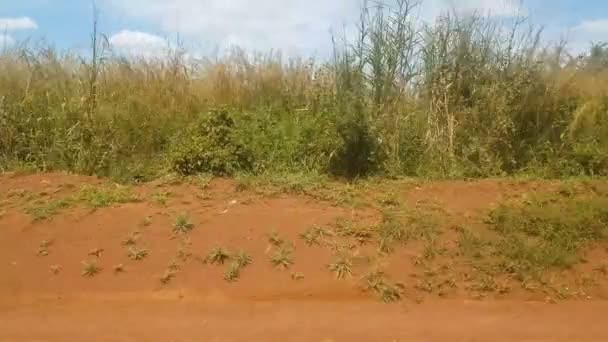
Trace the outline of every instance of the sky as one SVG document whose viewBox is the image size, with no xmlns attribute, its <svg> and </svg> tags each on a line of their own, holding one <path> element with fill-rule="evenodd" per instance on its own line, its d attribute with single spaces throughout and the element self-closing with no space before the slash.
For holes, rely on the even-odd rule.
<svg viewBox="0 0 608 342">
<path fill-rule="evenodd" d="M 204 54 L 236 45 L 249 50 L 267 51 L 273 49 L 300 55 L 322 55 L 328 52 L 331 46 L 330 32 L 342 32 L 355 24 L 361 4 L 359 0 L 0 0 L 0 48 L 28 40 L 30 44 L 44 42 L 61 49 L 84 51 L 90 46 L 93 1 L 98 9 L 99 29 L 108 39 L 114 51 L 124 54 L 154 56 L 166 50 L 168 43 L 178 40 L 189 50 Z M 578 53 L 589 47 L 591 42 L 608 41 L 608 0 L 422 0 L 417 13 L 421 20 L 430 21 L 443 11 L 453 9 L 463 13 L 475 11 L 502 18 L 526 15 L 532 23 L 544 27 L 545 39 L 553 42 L 567 37 L 571 51 Z"/>
</svg>

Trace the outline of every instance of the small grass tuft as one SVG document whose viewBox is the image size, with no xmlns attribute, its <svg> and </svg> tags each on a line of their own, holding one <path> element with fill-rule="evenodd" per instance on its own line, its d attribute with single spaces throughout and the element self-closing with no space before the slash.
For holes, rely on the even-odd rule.
<svg viewBox="0 0 608 342">
<path fill-rule="evenodd" d="M 309 247 L 315 245 L 320 245 L 323 239 L 327 237 L 332 235 L 330 232 L 323 228 L 318 226 L 315 226 L 300 234 L 300 237 Z"/>
<path fill-rule="evenodd" d="M 96 275 L 101 272 L 102 269 L 98 266 L 97 265 L 96 261 L 84 261 L 81 263 L 85 266 L 81 274 L 82 276 L 87 277 L 92 277 Z"/>
<path fill-rule="evenodd" d="M 56 275 L 60 273 L 63 268 L 61 265 L 51 265 L 50 268 L 50 272 L 54 275 Z"/>
<path fill-rule="evenodd" d="M 293 263 L 293 248 L 290 246 L 282 245 L 275 253 L 271 260 L 272 264 L 277 268 L 286 269 L 290 267 Z"/>
<path fill-rule="evenodd" d="M 161 284 L 166 285 L 174 279 L 176 275 L 176 272 L 171 270 L 167 269 L 160 278 L 160 280 Z"/>
<path fill-rule="evenodd" d="M 151 195 L 153 201 L 158 204 L 163 206 L 166 205 L 168 200 L 171 196 L 172 195 L 171 192 L 167 191 L 158 191 Z"/>
<path fill-rule="evenodd" d="M 129 233 L 127 236 L 121 243 L 123 246 L 132 246 L 136 245 L 138 239 L 141 234 L 139 231 L 136 231 Z"/>
<path fill-rule="evenodd" d="M 117 203 L 127 203 L 140 201 L 140 198 L 131 193 L 129 189 L 125 187 L 117 185 L 113 187 L 108 186 L 106 187 L 98 187 L 86 185 L 82 187 L 77 195 L 76 195 L 74 200 L 83 201 L 93 208 L 102 208 L 111 206 Z"/>
<path fill-rule="evenodd" d="M 230 255 L 228 251 L 225 249 L 221 247 L 217 246 L 212 249 L 208 255 L 205 260 L 206 263 L 214 264 L 218 265 L 223 264 L 228 260 L 230 259 Z"/>
<path fill-rule="evenodd" d="M 379 271 L 374 271 L 369 273 L 363 277 L 364 283 L 364 289 L 368 291 L 372 291 L 378 295 L 381 300 L 385 303 L 391 303 L 399 301 L 401 299 L 404 288 L 403 284 L 397 283 L 393 284 L 389 283 L 385 277 L 383 272 Z"/>
<path fill-rule="evenodd" d="M 94 256 L 98 258 L 103 254 L 104 250 L 105 249 L 99 248 L 93 248 L 95 249 L 91 249 L 88 254 L 90 256 Z"/>
<path fill-rule="evenodd" d="M 343 279 L 348 276 L 352 275 L 352 260 L 345 256 L 340 256 L 336 261 L 328 266 L 329 270 L 335 274 L 336 279 Z"/>
<path fill-rule="evenodd" d="M 282 246 L 285 242 L 279 235 L 278 232 L 275 231 L 271 233 L 268 238 L 269 243 L 273 246 L 278 247 Z"/>
<path fill-rule="evenodd" d="M 34 221 L 40 221 L 45 220 L 59 213 L 63 209 L 69 208 L 73 204 L 70 200 L 66 199 L 59 199 L 61 200 L 38 201 L 32 206 L 25 209 L 26 213 L 30 215 Z"/>
<path fill-rule="evenodd" d="M 194 225 L 188 215 L 184 214 L 180 214 L 176 219 L 176 221 L 174 225 L 173 230 L 174 233 L 183 234 L 189 233 L 194 227 Z"/>
<path fill-rule="evenodd" d="M 147 227 L 151 225 L 152 223 L 152 217 L 150 216 L 146 216 L 142 221 L 140 224 L 143 227 Z"/>
<path fill-rule="evenodd" d="M 240 263 L 237 261 L 233 261 L 230 265 L 224 277 L 225 281 L 232 282 L 237 281 L 240 276 L 240 272 L 242 267 Z"/>
<path fill-rule="evenodd" d="M 149 253 L 147 249 L 143 248 L 139 248 L 134 246 L 131 246 L 128 251 L 128 255 L 129 259 L 137 261 L 141 261 L 147 257 Z"/>
<path fill-rule="evenodd" d="M 251 264 L 252 261 L 252 257 L 244 251 L 242 250 L 240 250 L 236 255 L 235 260 L 240 266 L 241 267 L 245 267 Z"/>
<path fill-rule="evenodd" d="M 299 272 L 292 272 L 291 275 L 291 279 L 295 281 L 298 281 L 304 279 L 304 274 L 303 274 Z"/>
<path fill-rule="evenodd" d="M 43 240 L 39 245 L 39 247 L 36 254 L 38 256 L 44 257 L 49 255 L 49 249 L 53 242 L 49 240 Z"/>
</svg>

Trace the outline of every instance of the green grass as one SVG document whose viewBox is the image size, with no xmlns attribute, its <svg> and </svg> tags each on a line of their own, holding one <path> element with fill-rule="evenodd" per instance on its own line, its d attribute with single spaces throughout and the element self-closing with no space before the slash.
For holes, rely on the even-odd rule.
<svg viewBox="0 0 608 342">
<path fill-rule="evenodd" d="M 252 262 L 252 258 L 249 254 L 242 250 L 236 253 L 235 260 L 237 262 L 240 267 L 245 267 L 251 264 Z"/>
<path fill-rule="evenodd" d="M 83 270 L 81 274 L 82 276 L 87 277 L 92 277 L 96 275 L 101 272 L 102 269 L 97 265 L 96 261 L 85 261 L 81 263 L 85 266 L 84 267 Z"/>
<path fill-rule="evenodd" d="M 122 245 L 127 246 L 132 246 L 136 245 L 138 240 L 141 235 L 141 232 L 137 231 L 132 231 L 134 232 L 129 233 L 125 239 L 121 242 Z"/>
<path fill-rule="evenodd" d="M 177 216 L 175 223 L 173 227 L 173 232 L 175 233 L 184 234 L 188 233 L 192 230 L 194 229 L 194 225 L 191 221 L 190 217 L 186 214 L 181 214 Z"/>
<path fill-rule="evenodd" d="M 225 280 L 229 282 L 234 282 L 238 280 L 239 279 L 241 270 L 243 266 L 237 261 L 235 261 L 230 264 L 228 269 L 224 277 Z"/>
<path fill-rule="evenodd" d="M 108 186 L 104 187 L 99 187 L 87 185 L 81 188 L 78 193 L 66 198 L 58 199 L 38 199 L 28 206 L 25 210 L 35 221 L 45 220 L 50 218 L 55 215 L 59 214 L 62 210 L 76 206 L 80 203 L 83 203 L 92 208 L 102 208 L 111 206 L 115 204 L 134 202 L 138 202 L 139 198 L 131 193 L 128 188 L 117 186 L 112 187 Z"/>
<path fill-rule="evenodd" d="M 396 246 L 405 244 L 410 241 L 417 241 L 421 240 L 430 243 L 439 235 L 439 224 L 436 217 L 428 213 L 417 211 L 399 210 L 391 209 L 382 211 L 382 220 L 376 228 L 379 240 L 378 245 L 379 250 L 384 253 L 389 253 L 393 251 Z"/>
<path fill-rule="evenodd" d="M 133 260 L 138 261 L 144 260 L 149 254 L 148 250 L 144 248 L 139 248 L 135 246 L 133 246 L 128 249 L 128 255 L 129 259 Z"/>
<path fill-rule="evenodd" d="M 132 193 L 129 188 L 122 186 L 109 186 L 99 187 L 86 185 L 82 187 L 78 193 L 74 196 L 74 200 L 80 201 L 85 203 L 92 208 L 102 208 L 109 207 L 116 204 L 139 202 L 140 198 Z"/>
<path fill-rule="evenodd" d="M 593 243 L 599 241 L 605 241 L 608 237 L 608 199 L 600 197 L 584 198 L 539 196 L 525 203 L 517 204 L 505 204 L 494 210 L 490 216 L 490 224 L 499 237 L 492 242 L 493 253 L 500 258 L 500 263 L 505 269 L 521 278 L 528 276 L 538 277 L 550 269 L 565 269 L 581 262 L 581 252 Z"/>
<path fill-rule="evenodd" d="M 332 236 L 334 234 L 324 228 L 317 226 L 315 226 L 300 234 L 300 238 L 304 241 L 306 245 L 310 247 L 314 245 L 320 245 L 328 237 Z"/>
<path fill-rule="evenodd" d="M 564 270 L 570 269 L 584 262 L 584 254 L 590 247 L 608 240 L 608 198 L 588 191 L 577 191 L 572 186 L 564 187 L 556 194 L 532 194 L 523 200 L 505 202 L 491 212 L 487 220 L 487 228 L 481 227 L 462 229 L 459 236 L 457 254 L 465 259 L 472 268 L 472 289 L 480 293 L 491 292 L 505 293 L 509 291 L 509 284 L 496 281 L 502 278 L 513 279 L 526 288 L 532 290 L 549 287 L 547 279 L 552 279 Z"/>
<path fill-rule="evenodd" d="M 277 231 L 273 231 L 273 232 L 269 234 L 268 239 L 269 244 L 275 247 L 279 247 L 283 245 L 285 243 L 284 239 L 280 237 L 278 232 Z"/>
<path fill-rule="evenodd" d="M 331 272 L 335 274 L 336 279 L 343 279 L 347 276 L 352 275 L 352 264 L 353 266 L 352 260 L 348 257 L 344 256 L 340 256 L 332 263 L 328 267 Z"/>
<path fill-rule="evenodd" d="M 231 258 L 229 251 L 222 247 L 218 246 L 212 249 L 209 253 L 205 259 L 205 262 L 211 264 L 217 264 L 215 265 L 223 264 Z"/>
<path fill-rule="evenodd" d="M 404 291 L 404 285 L 399 283 L 393 283 L 389 282 L 384 273 L 380 271 L 374 271 L 367 274 L 363 277 L 364 286 L 364 290 L 374 292 L 382 302 L 387 303 L 391 303 L 396 302 L 402 299 L 403 289 Z"/>
<path fill-rule="evenodd" d="M 160 205 L 166 205 L 168 201 L 172 194 L 171 192 L 167 191 L 158 191 L 154 193 L 153 193 L 151 197 L 154 202 Z"/>
<path fill-rule="evenodd" d="M 60 199 L 58 200 L 41 200 L 34 202 L 34 204 L 26 208 L 26 213 L 32 217 L 34 221 L 39 221 L 48 219 L 53 216 L 61 212 L 61 210 L 68 208 L 73 206 L 73 202 L 68 199 Z"/>
<path fill-rule="evenodd" d="M 293 263 L 293 247 L 285 245 L 281 245 L 274 254 L 271 259 L 271 263 L 276 267 L 284 270 L 289 268 Z"/>
</svg>

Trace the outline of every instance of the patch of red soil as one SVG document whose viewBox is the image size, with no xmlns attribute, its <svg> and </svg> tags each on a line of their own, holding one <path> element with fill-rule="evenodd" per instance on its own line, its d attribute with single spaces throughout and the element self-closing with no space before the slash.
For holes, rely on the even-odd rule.
<svg viewBox="0 0 608 342">
<path fill-rule="evenodd" d="M 329 249 L 321 246 L 306 246 L 299 235 L 313 226 L 332 226 L 338 218 L 367 221 L 379 215 L 366 209 L 354 210 L 334 206 L 302 196 L 261 197 L 253 193 L 236 191 L 234 183 L 229 180 L 216 180 L 206 189 L 187 184 L 166 185 L 151 182 L 133 190 L 145 198 L 158 191 L 171 193 L 165 206 L 149 200 L 94 210 L 81 206 L 64 210 L 47 220 L 34 222 L 22 209 L 31 194 L 53 198 L 67 196 L 84 184 L 103 185 L 104 180 L 58 173 L 38 175 L 0 175 L 0 184 L 0 279 L 0 341 L 78 341 L 85 340 L 114 341 L 168 340 L 239 341 L 359 341 L 446 340 L 481 341 L 493 340 L 608 341 L 608 332 L 601 324 L 603 315 L 608 313 L 608 302 L 571 302 L 557 305 L 527 304 L 515 295 L 508 301 L 469 302 L 461 291 L 454 291 L 447 300 L 418 305 L 411 300 L 394 305 L 382 305 L 375 296 L 362 291 L 360 277 L 375 266 L 372 262 L 354 265 L 355 275 L 337 281 L 327 266 L 335 258 Z M 506 182 L 482 181 L 429 183 L 403 194 L 411 203 L 432 202 L 440 204 L 447 212 L 459 215 L 479 213 L 512 194 L 529 190 Z M 202 260 L 218 245 L 234 253 L 242 249 L 252 256 L 253 264 L 243 269 L 237 282 L 227 282 L 224 277 L 229 265 L 208 265 Z M 394 280 L 412 285 L 416 268 L 412 262 L 422 250 L 420 245 L 410 244 L 383 261 Z M 267 238 L 273 232 L 295 246 L 294 263 L 288 270 L 278 270 L 269 262 L 276 250 Z M 135 230 L 140 233 L 135 247 L 148 250 L 148 256 L 139 261 L 129 259 L 124 240 Z M 184 237 L 172 233 L 176 218 L 184 212 L 191 218 L 195 228 Z M 101 272 L 93 277 L 82 277 L 83 262 L 96 260 Z M 180 268 L 166 285 L 160 278 L 174 261 Z M 52 241 L 46 256 L 36 254 L 43 240 Z M 362 256 L 373 254 L 373 246 L 359 247 Z M 123 264 L 124 272 L 115 273 L 113 267 Z M 98 257 L 89 255 L 92 250 L 101 250 Z M 293 280 L 293 273 L 301 274 L 303 279 Z"/>
</svg>

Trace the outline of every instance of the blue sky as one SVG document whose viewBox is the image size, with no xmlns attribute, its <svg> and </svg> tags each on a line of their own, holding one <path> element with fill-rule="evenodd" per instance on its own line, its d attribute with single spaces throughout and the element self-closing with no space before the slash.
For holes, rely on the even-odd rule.
<svg viewBox="0 0 608 342">
<path fill-rule="evenodd" d="M 326 50 L 330 43 L 329 30 L 340 30 L 356 21 L 360 0 L 96 0 L 100 15 L 100 30 L 107 35 L 115 50 L 138 54 L 156 54 L 167 46 L 166 39 L 173 39 L 178 35 L 189 49 L 197 51 L 208 51 L 237 44 L 248 49 L 267 50 L 272 48 L 306 54 L 315 54 Z M 424 0 L 418 12 L 421 18 L 429 21 L 444 9 L 455 8 L 464 12 L 475 10 L 487 11 L 493 15 L 507 18 L 522 13 L 526 14 L 534 24 L 545 26 L 545 39 L 556 40 L 563 36 L 569 38 L 571 50 L 580 51 L 588 47 L 591 41 L 608 41 L 608 0 L 515 0 Z M 36 41 L 42 38 L 60 48 L 80 50 L 88 46 L 91 32 L 92 0 L 0 0 L 0 44 L 11 44 L 27 38 Z"/>
</svg>

